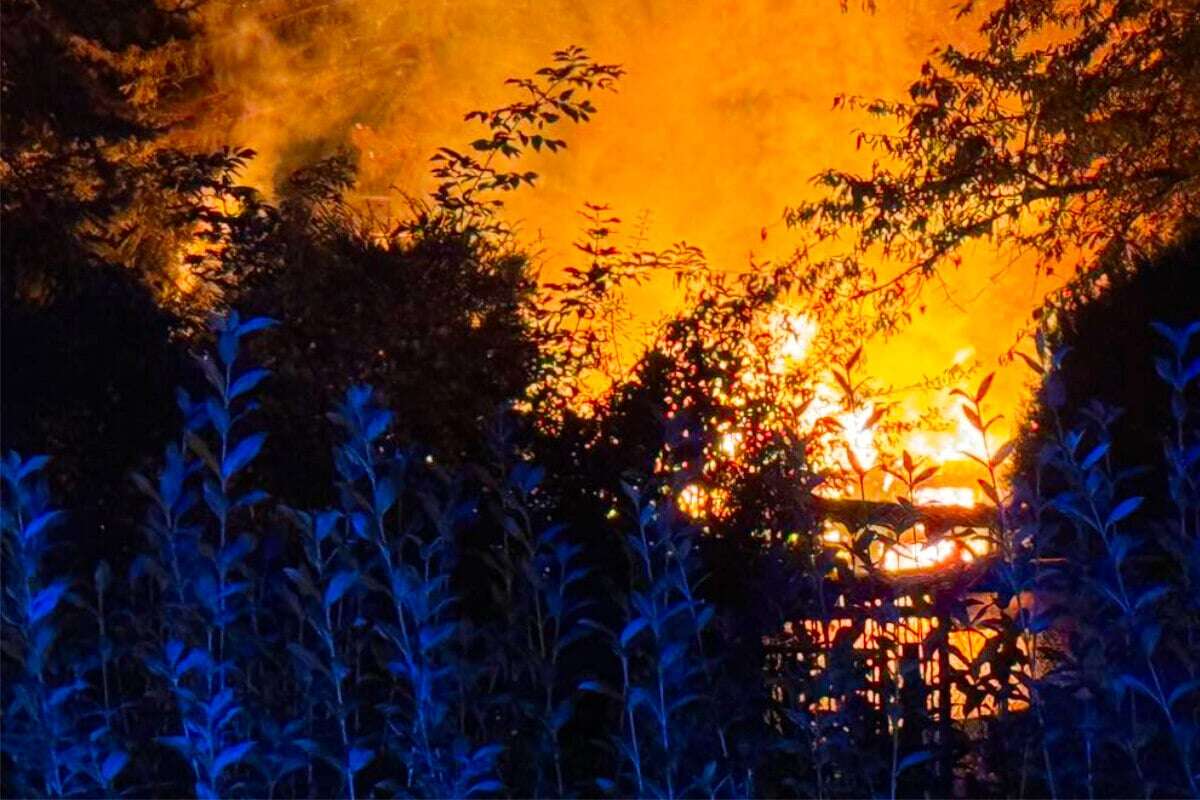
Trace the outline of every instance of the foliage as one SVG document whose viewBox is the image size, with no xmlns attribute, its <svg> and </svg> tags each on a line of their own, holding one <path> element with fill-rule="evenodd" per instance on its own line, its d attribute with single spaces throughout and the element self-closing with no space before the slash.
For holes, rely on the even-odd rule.
<svg viewBox="0 0 1200 800">
<path fill-rule="evenodd" d="M 496 154 L 510 160 L 520 157 L 527 147 L 539 152 L 544 148 L 552 153 L 566 147 L 566 142 L 550 135 L 550 129 L 564 117 L 575 123 L 587 122 L 596 109 L 587 95 L 598 90 L 611 90 L 624 71 L 618 65 L 597 63 L 581 47 L 573 46 L 553 53 L 553 64 L 539 69 L 532 78 L 510 78 L 506 83 L 519 88 L 526 98 L 498 109 L 470 111 L 464 116 L 467 121 L 476 120 L 486 128 L 486 136 L 473 141 L 470 148 L 483 159 L 442 146 L 432 158 L 434 164 L 433 175 L 440 182 L 431 196 L 440 212 L 448 214 L 458 230 L 473 234 L 504 232 L 504 226 L 496 220 L 496 212 L 504 203 L 495 193 L 511 192 L 523 184 L 532 185 L 537 173 L 504 170 L 494 165 Z M 422 226 L 427 221 L 420 216 L 414 223 Z"/>
<path fill-rule="evenodd" d="M 1122 244 L 1150 250 L 1194 222 L 1194 20 L 1184 2 L 1005 3 L 984 25 L 985 48 L 973 55 L 947 49 L 912 89 L 912 103 L 873 105 L 901 122 L 901 134 L 863 137 L 892 158 L 865 176 L 828 172 L 831 196 L 795 211 L 819 238 L 848 223 L 859 235 L 852 251 L 738 273 L 710 269 L 696 248 L 680 243 L 662 253 L 616 238 L 620 219 L 599 203 L 584 206 L 583 262 L 537 288 L 529 262 L 498 215 L 503 196 L 537 178 L 513 160 L 563 148 L 555 125 L 587 121 L 623 71 L 569 47 L 532 77 L 511 80 L 521 98 L 467 117 L 485 129 L 469 147 L 435 154 L 432 203 L 415 202 L 402 220 L 374 218 L 356 207 L 354 156 L 338 151 L 285 177 L 272 201 L 239 184 L 252 152 L 179 150 L 171 138 L 179 103 L 204 79 L 189 45 L 189 5 L 105 5 L 113 13 L 105 31 L 69 3 L 13 3 L 4 12 L 4 437 L 33 452 L 62 452 L 56 475 L 76 514 L 52 504 L 46 456 L 3 460 L 3 795 L 311 797 L 312 796 L 1171 796 L 1197 790 L 1197 581 L 1200 581 L 1195 300 L 1168 280 L 1179 308 L 1155 318 L 1163 352 L 1156 362 L 1132 325 L 1085 319 L 1099 307 L 1166 307 L 1120 300 L 1150 268 L 1122 261 Z M 877 321 L 883 328 L 904 312 L 894 306 L 969 239 L 990 235 L 1053 257 L 1101 249 L 1107 281 L 1072 287 L 1046 317 L 1051 327 L 1023 357 L 1039 373 L 1038 426 L 1018 445 L 992 441 L 991 378 L 958 396 L 979 438 L 989 509 L 935 528 L 924 543 L 987 553 L 938 571 L 894 576 L 879 565 L 912 544 L 917 489 L 934 470 L 907 453 L 867 462 L 842 440 L 854 427 L 894 426 L 856 341 Z M 1118 416 L 1109 375 L 1089 384 L 1075 366 L 1098 328 L 1115 327 L 1162 391 Z M 673 280 L 685 307 L 662 321 L 649 348 L 635 359 L 624 306 L 628 288 Z M 843 298 L 872 295 L 879 319 L 837 329 L 804 325 Z M 144 459 L 148 441 L 163 444 L 156 469 L 133 471 L 146 513 L 134 553 L 134 512 L 119 486 Z M 904 487 L 896 504 L 866 503 L 868 477 L 884 469 Z M 894 282 L 878 286 L 866 263 L 879 249 L 901 262 Z M 800 370 L 782 352 L 813 350 L 824 367 Z M 823 482 L 862 502 L 832 502 L 816 492 Z"/>
<path fill-rule="evenodd" d="M 75 592 L 49 556 L 47 532 L 63 515 L 50 507 L 40 459 L 5 461 L 5 660 L 18 679 L 6 682 L 5 784 L 38 794 L 145 792 L 157 787 L 204 796 L 339 794 L 451 795 L 608 793 L 665 796 L 738 796 L 777 791 L 820 796 L 898 795 L 968 779 L 975 792 L 1004 794 L 1023 784 L 1057 795 L 1189 792 L 1196 685 L 1192 660 L 1195 502 L 1194 326 L 1156 327 L 1168 349 L 1158 368 L 1176 401 L 1164 448 L 1167 509 L 1155 523 L 1124 487 L 1132 473 L 1109 458 L 1111 414 L 1092 410 L 1048 438 L 1039 468 L 1059 478 L 1006 494 L 995 474 L 1014 447 L 983 445 L 997 519 L 989 535 L 995 557 L 921 584 L 893 580 L 878 571 L 880 548 L 896 547 L 913 521 L 865 511 L 836 543 L 820 535 L 805 499 L 816 479 L 801 459 L 785 470 L 764 469 L 757 485 L 793 512 L 772 525 L 793 535 L 756 540 L 698 537 L 673 500 L 683 484 L 627 484 L 629 514 L 606 514 L 629 528 L 570 515 L 623 555 L 616 563 L 551 518 L 566 508 L 524 452 L 497 439 L 491 467 L 450 472 L 417 452 L 385 443 L 393 415 L 374 403 L 370 387 L 351 388 L 332 417 L 343 433 L 335 456 L 337 507 L 262 513 L 266 495 L 248 483 L 265 436 L 252 427 L 253 397 L 268 373 L 241 360 L 244 338 L 271 323 L 231 314 L 214 325 L 215 353 L 201 364 L 211 387 L 204 398 L 179 397 L 184 426 L 155 480 L 135 478 L 152 503 L 146 526 L 152 547 L 123 580 L 97 570 L 89 602 L 62 603 Z M 987 433 L 987 380 L 963 397 L 982 436 Z M 944 683 L 929 685 L 921 653 L 943 652 Z M 929 471 L 908 457 L 897 469 L 911 494 Z M 952 637 L 965 631 L 984 637 L 985 647 L 959 653 Z M 987 708 L 984 727 L 963 725 L 950 715 L 952 701 L 970 718 Z M 1048 381 L 1065 358 L 1046 359 Z"/>
<path fill-rule="evenodd" d="M 823 241 L 848 228 L 854 234 L 849 252 L 798 258 L 808 286 L 829 296 L 875 298 L 879 325 L 889 327 L 903 320 L 921 282 L 961 260 L 960 247 L 985 236 L 1011 252 L 1031 252 L 1045 271 L 1083 251 L 1088 270 L 1080 269 L 1085 286 L 1107 272 L 1122 269 L 1127 248 L 1150 255 L 1192 228 L 1196 218 L 1197 104 L 1188 88 L 1196 76 L 1200 23 L 1191 0 L 1049 2 L 1007 0 L 985 14 L 979 48 L 968 51 L 945 45 L 922 69 L 906 101 L 838 99 L 896 122 L 896 132 L 860 132 L 857 138 L 880 156 L 864 174 L 830 169 L 813 179 L 827 194 L 788 211 L 788 220 Z M 965 1 L 959 12 L 969 14 L 977 4 Z M 890 267 L 877 271 L 880 255 Z"/>
<path fill-rule="evenodd" d="M 70 580 L 55 576 L 47 564 L 52 532 L 62 523 L 64 512 L 52 507 L 43 470 L 49 459 L 40 455 L 24 460 L 12 451 L 1 461 L 4 494 L 3 531 L 4 574 L 3 647 L 6 669 L 4 703 L 5 727 L 2 748 L 12 767 L 6 768 L 6 783 L 25 795 L 54 796 L 102 793 L 108 795 L 130 759 L 112 732 L 109 718 L 89 694 L 89 669 L 86 662 L 77 662 L 72 669 L 70 657 L 62 656 L 64 626 L 61 609 L 71 589 Z"/>
</svg>

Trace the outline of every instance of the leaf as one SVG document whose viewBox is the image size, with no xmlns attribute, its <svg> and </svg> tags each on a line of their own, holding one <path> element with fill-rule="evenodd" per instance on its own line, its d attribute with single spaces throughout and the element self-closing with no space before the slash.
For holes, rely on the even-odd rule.
<svg viewBox="0 0 1200 800">
<path fill-rule="evenodd" d="M 124 768 L 129 763 L 129 758 L 128 754 L 119 751 L 112 753 L 106 757 L 101 766 L 101 775 L 106 783 L 111 782 Z"/>
<path fill-rule="evenodd" d="M 379 480 L 374 488 L 373 506 L 376 514 L 381 516 L 387 513 L 394 505 L 397 498 L 397 494 L 395 484 L 391 479 L 385 477 Z"/>
<path fill-rule="evenodd" d="M 108 589 L 111 584 L 112 575 L 111 568 L 107 561 L 101 560 L 94 571 L 94 581 L 97 591 L 102 594 Z"/>
<path fill-rule="evenodd" d="M 247 437 L 237 444 L 232 453 L 227 456 L 222 465 L 222 479 L 227 480 L 248 463 L 255 458 L 261 449 L 266 438 L 266 433 L 255 433 Z"/>
<path fill-rule="evenodd" d="M 214 480 L 205 480 L 203 484 L 203 495 L 206 503 L 213 515 L 219 518 L 224 518 L 228 513 L 229 504 L 227 498 L 222 493 L 219 485 Z"/>
<path fill-rule="evenodd" d="M 227 367 L 233 364 L 236 359 L 238 348 L 238 338 L 236 330 L 225 330 L 218 336 L 217 347 L 217 353 L 222 363 Z"/>
<path fill-rule="evenodd" d="M 62 520 L 66 513 L 58 509 L 42 513 L 27 524 L 22 532 L 22 538 L 27 542 Z"/>
<path fill-rule="evenodd" d="M 991 484 L 981 479 L 977 479 L 978 484 L 987 497 L 998 507 L 1000 504 L 1000 500 L 996 490 Z"/>
<path fill-rule="evenodd" d="M 964 404 L 962 407 L 962 412 L 974 429 L 980 432 L 985 432 L 986 429 L 982 420 L 978 414 L 971 408 Z"/>
<path fill-rule="evenodd" d="M 212 777 L 215 781 L 226 768 L 236 764 L 244 758 L 255 745 L 255 741 L 249 740 L 225 748 L 214 760 L 212 770 Z"/>
<path fill-rule="evenodd" d="M 1091 451 L 1080 464 L 1080 468 L 1085 471 L 1091 469 L 1101 459 L 1108 453 L 1111 445 L 1109 442 L 1103 442 Z"/>
<path fill-rule="evenodd" d="M 39 591 L 29 604 L 29 619 L 31 623 L 36 622 L 54 611 L 68 586 L 66 581 L 60 580 Z"/>
<path fill-rule="evenodd" d="M 254 389 L 254 387 L 270 374 L 268 370 L 261 368 L 255 368 L 244 373 L 234 381 L 229 391 L 229 399 L 232 400 Z"/>
<path fill-rule="evenodd" d="M 1110 527 L 1133 513 L 1143 502 L 1143 497 L 1138 496 L 1126 499 L 1116 506 L 1110 513 L 1106 522 L 1106 527 Z"/>
<path fill-rule="evenodd" d="M 632 639 L 636 637 L 649 623 L 645 618 L 639 617 L 632 620 L 625 626 L 620 635 L 619 640 L 621 648 L 626 648 Z"/>
<path fill-rule="evenodd" d="M 1167 594 L 1170 588 L 1168 585 L 1159 585 L 1149 589 L 1139 596 L 1135 604 L 1135 609 L 1140 609 L 1145 605 L 1153 603 Z"/>
<path fill-rule="evenodd" d="M 358 576 L 356 572 L 351 570 L 345 570 L 337 573 L 332 577 L 326 588 L 324 599 L 324 607 L 328 609 L 336 603 L 356 581 Z"/>
<path fill-rule="evenodd" d="M 363 748 L 351 748 L 348 758 L 348 764 L 351 774 L 357 773 L 369 764 L 375 758 L 375 753 L 371 750 Z"/>
<path fill-rule="evenodd" d="M 38 455 L 27 458 L 19 468 L 16 475 L 18 481 L 23 480 L 30 475 L 41 470 L 50 460 L 49 455 Z"/>
<path fill-rule="evenodd" d="M 504 785 L 500 781 L 493 779 L 487 779 L 476 783 L 472 785 L 465 791 L 464 796 L 470 796 L 482 792 L 500 792 L 504 789 Z"/>
<path fill-rule="evenodd" d="M 931 760 L 934 755 L 929 751 L 917 751 L 906 756 L 900 760 L 896 767 L 895 774 L 899 775 L 909 768 Z"/>
<path fill-rule="evenodd" d="M 274 326 L 279 323 L 275 320 L 268 317 L 256 317 L 245 321 L 236 327 L 238 336 L 245 336 Z"/>
<path fill-rule="evenodd" d="M 599 681 L 593 680 L 588 680 L 580 683 L 577 687 L 579 691 L 601 694 L 616 699 L 621 699 L 620 693 L 604 684 Z"/>
<path fill-rule="evenodd" d="M 862 355 L 863 349 L 861 344 L 854 352 L 847 361 L 845 365 L 845 370 L 849 373 L 857 363 Z"/>
<path fill-rule="evenodd" d="M 372 442 L 379 438 L 390 426 L 393 416 L 392 412 L 388 410 L 375 410 L 366 426 L 365 434 L 367 441 Z"/>
<path fill-rule="evenodd" d="M 357 537 L 364 540 L 370 540 L 371 536 L 371 521 L 365 513 L 361 512 L 354 512 L 351 516 L 352 529 Z"/>
<path fill-rule="evenodd" d="M 208 466 L 214 475 L 219 475 L 220 471 L 218 463 L 207 443 L 193 431 L 186 431 L 185 436 L 188 447 Z"/>
<path fill-rule="evenodd" d="M 994 372 L 988 375 L 983 379 L 976 392 L 973 399 L 976 404 L 979 404 L 986 396 L 991 386 L 995 376 Z"/>
<path fill-rule="evenodd" d="M 333 681 L 332 673 L 329 670 L 317 657 L 317 656 L 296 642 L 291 642 L 286 646 L 289 652 L 308 669 L 326 675 Z"/>
<path fill-rule="evenodd" d="M 130 479 L 134 484 L 143 494 L 157 502 L 161 502 L 161 498 L 158 492 L 150 481 L 143 475 L 137 472 L 130 473 Z"/>
<path fill-rule="evenodd" d="M 198 648 L 190 651 L 175 667 L 176 674 L 181 677 L 193 670 L 201 670 L 204 675 L 209 674 L 212 666 L 212 660 L 208 653 Z"/>
<path fill-rule="evenodd" d="M 209 418 L 220 435 L 225 436 L 230 428 L 231 420 L 228 410 L 221 405 L 216 399 L 210 397 L 205 399 L 205 408 Z"/>
<path fill-rule="evenodd" d="M 1131 674 L 1126 673 L 1119 676 L 1117 680 L 1121 685 L 1132 688 L 1158 704 L 1158 698 L 1151 688 L 1142 681 Z"/>
<path fill-rule="evenodd" d="M 186 758 L 190 759 L 192 750 L 191 743 L 187 737 L 181 736 L 160 736 L 155 739 L 158 742 L 174 749 Z"/>
<path fill-rule="evenodd" d="M 1033 371 L 1039 375 L 1044 375 L 1044 368 L 1030 356 L 1021 352 L 1016 352 L 1016 355 L 1024 361 Z"/>
<path fill-rule="evenodd" d="M 261 490 L 252 490 L 235 499 L 237 500 L 233 504 L 233 508 L 240 508 L 253 506 L 269 499 L 270 495 L 266 492 Z"/>
<path fill-rule="evenodd" d="M 1015 440 L 1009 440 L 999 447 L 995 452 L 989 462 L 991 467 L 994 468 L 1002 464 L 1011 454 L 1015 447 Z"/>
<path fill-rule="evenodd" d="M 323 542 L 330 534 L 334 527 L 341 517 L 341 513 L 336 511 L 324 511 L 315 515 L 314 534 L 318 543 Z"/>
<path fill-rule="evenodd" d="M 1182 683 L 1173 690 L 1168 698 L 1168 707 L 1172 707 L 1181 699 L 1192 692 L 1200 688 L 1200 678 Z"/>
</svg>

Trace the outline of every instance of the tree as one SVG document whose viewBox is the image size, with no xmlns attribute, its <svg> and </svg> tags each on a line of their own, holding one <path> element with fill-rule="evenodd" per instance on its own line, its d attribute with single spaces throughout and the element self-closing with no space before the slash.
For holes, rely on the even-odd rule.
<svg viewBox="0 0 1200 800">
<path fill-rule="evenodd" d="M 398 414 L 396 432 L 400 442 L 419 442 L 448 462 L 480 454 L 480 432 L 503 405 L 521 397 L 532 376 L 536 350 L 526 321 L 534 284 L 524 255 L 455 230 L 434 220 L 401 236 L 383 235 L 343 199 L 343 191 L 353 183 L 353 162 L 339 154 L 295 173 L 289 180 L 278 208 L 266 208 L 265 235 L 237 241 L 219 256 L 235 276 L 230 293 L 235 303 L 251 312 L 287 321 L 277 336 L 262 344 L 260 353 L 276 370 L 275 390 L 265 403 L 269 422 L 282 431 L 269 458 L 273 479 L 299 491 L 322 485 L 330 444 L 325 411 L 351 382 L 371 383 Z"/>
<path fill-rule="evenodd" d="M 78 520 L 85 526 L 122 494 L 128 472 L 171 427 L 170 385 L 182 379 L 186 359 L 181 337 L 186 327 L 178 305 L 179 243 L 191 227 L 203 187 L 228 174 L 232 161 L 182 154 L 164 146 L 162 136 L 175 121 L 177 103 L 203 81 L 204 72 L 196 66 L 188 4 L 32 2 L 18 1 L 4 5 L 2 24 L 3 96 L 0 186 L 2 190 L 0 313 L 4 317 L 2 438 L 12 447 L 49 448 L 56 457 L 54 477 L 70 491 Z"/>
<path fill-rule="evenodd" d="M 787 211 L 789 224 L 808 227 L 819 241 L 850 229 L 853 241 L 849 251 L 821 257 L 796 256 L 807 285 L 829 300 L 871 298 L 880 312 L 878 324 L 887 328 L 903 321 L 922 282 L 958 260 L 961 245 L 985 237 L 1006 251 L 1032 251 L 1043 270 L 1082 251 L 1089 266 L 1080 277 L 1089 283 L 1117 265 L 1127 252 L 1150 254 L 1195 227 L 1200 203 L 1200 103 L 1194 89 L 1200 70 L 1200 14 L 1195 0 L 1050 0 L 1005 0 L 981 23 L 982 46 L 972 51 L 943 46 L 909 89 L 909 100 L 848 101 L 896 122 L 897 132 L 860 133 L 858 138 L 880 156 L 864 174 L 830 169 L 813 179 L 828 193 Z M 881 256 L 891 267 L 882 277 L 870 263 Z M 975 2 L 961 5 L 960 14 L 972 12 Z"/>
<path fill-rule="evenodd" d="M 233 203 L 206 205 L 199 222 L 208 244 L 192 257 L 194 269 L 221 289 L 222 301 L 287 322 L 262 355 L 279 369 L 278 390 L 266 409 L 273 424 L 285 427 L 272 476 L 307 499 L 304 487 L 329 486 L 323 475 L 329 443 L 323 413 L 348 383 L 370 383 L 399 415 L 395 434 L 401 442 L 420 442 L 446 463 L 482 455 L 480 434 L 498 411 L 524 399 L 549 365 L 532 267 L 497 214 L 504 194 L 536 181 L 536 173 L 515 168 L 524 152 L 564 149 L 566 142 L 551 135 L 564 118 L 580 124 L 596 112 L 591 94 L 613 88 L 621 67 L 596 62 L 579 47 L 556 51 L 551 64 L 528 78 L 509 78 L 522 97 L 500 108 L 467 113 L 487 131 L 469 146 L 473 154 L 442 146 L 432 158 L 436 188 L 430 202 L 412 201 L 405 217 L 383 221 L 359 212 L 345 196 L 355 183 L 353 155 L 341 151 L 293 173 L 282 185 L 277 206 L 235 186 L 220 187 Z"/>
</svg>

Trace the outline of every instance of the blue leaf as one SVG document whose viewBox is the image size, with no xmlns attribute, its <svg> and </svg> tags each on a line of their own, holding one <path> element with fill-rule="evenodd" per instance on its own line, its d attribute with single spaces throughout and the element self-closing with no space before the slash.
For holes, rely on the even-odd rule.
<svg viewBox="0 0 1200 800">
<path fill-rule="evenodd" d="M 59 580 L 38 592 L 31 602 L 29 608 L 29 616 L 30 622 L 35 622 L 52 613 L 66 590 L 68 585 L 66 581 Z"/>
<path fill-rule="evenodd" d="M 1194 360 L 1185 368 L 1183 376 L 1183 384 L 1186 385 L 1200 375 L 1200 356 Z"/>
<path fill-rule="evenodd" d="M 219 552 L 217 561 L 220 572 L 225 573 L 232 566 L 253 550 L 254 540 L 249 534 L 241 534 L 236 540 L 230 543 Z"/>
<path fill-rule="evenodd" d="M 165 646 L 165 653 L 167 662 L 173 669 L 183 654 L 185 645 L 182 641 L 175 639 L 171 639 Z"/>
<path fill-rule="evenodd" d="M 255 368 L 244 373 L 235 380 L 229 390 L 229 399 L 232 400 L 253 389 L 265 378 L 269 375 L 269 371 L 262 368 Z"/>
<path fill-rule="evenodd" d="M 238 508 L 247 507 L 258 504 L 270 498 L 270 496 L 267 492 L 260 490 L 251 490 L 237 499 L 232 506 Z"/>
<path fill-rule="evenodd" d="M 27 543 L 53 525 L 58 523 L 65 516 L 65 512 L 59 510 L 55 510 L 40 514 L 27 524 L 22 532 L 22 539 Z"/>
<path fill-rule="evenodd" d="M 213 763 L 212 774 L 213 779 L 216 780 L 225 769 L 241 761 L 255 745 L 255 741 L 246 741 L 233 745 L 222 750 Z"/>
<path fill-rule="evenodd" d="M 214 427 L 221 436 L 225 436 L 229 429 L 231 422 L 230 416 L 228 410 L 221 405 L 216 399 L 210 397 L 205 399 L 205 407 L 209 418 L 212 422 Z"/>
<path fill-rule="evenodd" d="M 630 641 L 648 625 L 648 621 L 644 618 L 639 617 L 629 622 L 621 632 L 619 639 L 620 646 L 623 648 L 627 647 Z"/>
<path fill-rule="evenodd" d="M 211 668 L 212 664 L 212 660 L 208 653 L 199 649 L 192 649 L 187 655 L 175 668 L 176 673 L 179 677 L 183 677 L 189 672 L 193 670 L 201 670 L 202 674 L 207 675 Z"/>
<path fill-rule="evenodd" d="M 477 793 L 484 792 L 499 792 L 503 790 L 504 786 L 500 781 L 493 779 L 488 779 L 476 783 L 471 786 L 465 791 L 464 796 L 471 796 Z"/>
<path fill-rule="evenodd" d="M 32 474 L 39 471 L 50 461 L 50 457 L 46 455 L 36 455 L 25 460 L 21 465 L 17 471 L 17 480 L 20 481 Z"/>
<path fill-rule="evenodd" d="M 1164 596 L 1169 592 L 1170 587 L 1166 585 L 1156 585 L 1143 593 L 1136 601 L 1135 606 L 1138 610 L 1148 604 L 1153 603 Z"/>
<path fill-rule="evenodd" d="M 397 497 L 395 484 L 390 478 L 383 478 L 375 485 L 373 501 L 375 512 L 379 515 L 386 514 L 394 505 Z"/>
<path fill-rule="evenodd" d="M 124 768 L 127 764 L 129 760 L 128 754 L 119 751 L 110 754 L 104 761 L 101 766 L 101 775 L 106 783 L 111 782 Z"/>
<path fill-rule="evenodd" d="M 190 759 L 192 749 L 190 741 L 186 736 L 162 736 L 156 737 L 156 741 L 174 749 L 186 758 Z"/>
<path fill-rule="evenodd" d="M 215 481 L 209 480 L 205 480 L 203 484 L 203 494 L 206 504 L 215 517 L 222 518 L 228 514 L 228 501 Z"/>
<path fill-rule="evenodd" d="M 912 767 L 930 760 L 933 754 L 929 751 L 917 751 L 906 756 L 900 760 L 896 768 L 897 775 Z"/>
<path fill-rule="evenodd" d="M 238 345 L 238 335 L 236 329 L 223 331 L 218 337 L 217 346 L 217 352 L 222 363 L 228 367 L 233 364 L 237 357 Z"/>
<path fill-rule="evenodd" d="M 358 576 L 356 572 L 349 570 L 345 570 L 335 574 L 330 581 L 326 589 L 324 597 L 324 607 L 329 608 L 337 602 L 356 581 Z"/>
<path fill-rule="evenodd" d="M 222 479 L 227 480 L 248 463 L 255 458 L 261 449 L 266 438 L 266 433 L 256 433 L 248 436 L 236 445 L 233 451 L 227 456 L 222 465 Z"/>
<path fill-rule="evenodd" d="M 314 531 L 316 539 L 318 543 L 323 542 L 329 535 L 338 521 L 341 517 L 340 512 L 334 511 L 324 511 L 315 515 L 315 522 Z"/>
<path fill-rule="evenodd" d="M 366 426 L 365 436 L 368 442 L 373 442 L 387 430 L 391 423 L 392 417 L 392 412 L 387 410 L 376 410 L 372 415 Z"/>
<path fill-rule="evenodd" d="M 1133 513 L 1143 503 L 1143 498 L 1139 496 L 1129 498 L 1123 501 L 1115 507 L 1109 515 L 1105 526 L 1111 526 Z"/>
<path fill-rule="evenodd" d="M 372 750 L 361 748 L 352 748 L 349 754 L 348 763 L 351 774 L 356 773 L 362 769 L 373 760 L 375 754 Z"/>
<path fill-rule="evenodd" d="M 1110 448 L 1110 442 L 1104 442 L 1096 447 L 1088 454 L 1080 465 L 1081 470 L 1087 470 L 1096 464 L 1099 460 L 1103 458 Z"/>
<path fill-rule="evenodd" d="M 369 540 L 371 537 L 370 524 L 370 520 L 367 515 L 361 512 L 354 512 L 351 516 L 352 527 L 355 535 L 364 540 Z"/>
<path fill-rule="evenodd" d="M 1171 693 L 1168 699 L 1168 707 L 1172 707 L 1181 699 L 1187 695 L 1200 688 L 1200 680 L 1191 680 L 1177 686 Z"/>
<path fill-rule="evenodd" d="M 237 335 L 243 336 L 263 330 L 274 326 L 278 324 L 277 320 L 267 317 L 256 317 L 248 320 L 237 326 Z"/>
</svg>

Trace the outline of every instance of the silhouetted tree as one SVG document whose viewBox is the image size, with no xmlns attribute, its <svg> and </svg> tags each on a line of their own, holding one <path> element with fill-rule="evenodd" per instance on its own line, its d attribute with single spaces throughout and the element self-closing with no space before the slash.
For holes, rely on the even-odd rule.
<svg viewBox="0 0 1200 800">
<path fill-rule="evenodd" d="M 1193 88 L 1200 69 L 1200 14 L 1193 0 L 1088 0 L 1081 2 L 1005 0 L 983 17 L 981 46 L 968 52 L 947 44 L 923 67 L 906 100 L 848 101 L 896 124 L 895 131 L 859 133 L 859 140 L 881 156 L 866 173 L 829 170 L 813 179 L 827 194 L 788 211 L 787 220 L 823 239 L 852 230 L 851 248 L 827 258 L 797 256 L 809 287 L 831 299 L 873 297 L 883 327 L 897 325 L 922 281 L 959 260 L 960 245 L 987 237 L 1007 252 L 1031 251 L 1044 270 L 1079 253 L 1105 255 L 1100 260 L 1084 256 L 1080 269 L 1092 281 L 1118 264 L 1126 248 L 1149 254 L 1196 225 L 1200 201 L 1200 103 Z M 891 267 L 876 274 L 879 253 Z M 977 3 L 964 2 L 960 13 L 971 13 Z"/>
</svg>

